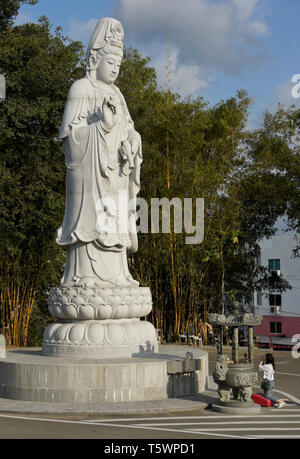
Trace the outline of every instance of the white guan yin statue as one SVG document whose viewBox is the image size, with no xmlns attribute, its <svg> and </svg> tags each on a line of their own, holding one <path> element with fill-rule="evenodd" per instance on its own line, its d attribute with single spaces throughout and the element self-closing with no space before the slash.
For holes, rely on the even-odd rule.
<svg viewBox="0 0 300 459">
<path fill-rule="evenodd" d="M 127 254 L 136 252 L 138 247 L 136 228 L 136 198 L 140 188 L 140 171 L 142 160 L 141 138 L 135 129 L 122 93 L 115 84 L 122 63 L 124 30 L 120 22 L 112 18 L 103 18 L 98 23 L 93 33 L 87 50 L 86 65 L 87 71 L 85 77 L 73 83 L 69 91 L 59 135 L 64 144 L 67 175 L 65 213 L 62 225 L 57 232 L 56 243 L 66 247 L 66 262 L 61 287 L 51 289 L 49 297 L 49 310 L 54 317 L 67 320 L 67 322 L 51 324 L 44 332 L 43 352 L 48 355 L 58 355 L 127 356 L 140 351 L 157 352 L 157 339 L 152 324 L 139 320 L 152 310 L 151 294 L 149 288 L 139 286 L 139 282 L 133 279 L 128 269 Z"/>
</svg>

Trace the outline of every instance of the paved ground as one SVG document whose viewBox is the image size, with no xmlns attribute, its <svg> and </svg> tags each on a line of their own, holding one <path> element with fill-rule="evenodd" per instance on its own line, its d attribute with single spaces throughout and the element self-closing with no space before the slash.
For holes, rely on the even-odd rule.
<svg viewBox="0 0 300 459">
<path fill-rule="evenodd" d="M 125 453 L 132 456 L 142 456 L 147 453 L 156 454 L 166 451 L 186 453 L 190 455 L 200 454 L 198 439 L 232 439 L 283 438 L 287 439 L 300 438 L 300 359 L 293 359 L 290 351 L 275 351 L 276 373 L 276 394 L 287 401 L 287 405 L 283 409 L 269 408 L 264 408 L 261 414 L 251 416 L 241 415 L 226 415 L 212 412 L 209 408 L 209 404 L 217 397 L 216 391 L 207 391 L 199 396 L 161 402 L 149 402 L 147 406 L 135 404 L 125 407 L 115 407 L 116 412 L 112 414 L 108 411 L 101 416 L 92 414 L 86 415 L 47 415 L 35 414 L 21 415 L 3 410 L 0 403 L 0 438 L 29 438 L 102 439 L 101 450 L 105 452 L 116 453 Z M 209 353 L 211 375 L 215 362 L 215 348 L 206 348 Z M 255 363 L 258 364 L 266 350 L 255 350 Z M 137 439 L 144 439 L 143 443 L 133 443 Z M 135 451 L 135 446 L 140 448 Z M 127 449 L 117 450 L 122 447 Z"/>
<path fill-rule="evenodd" d="M 23 416 L 8 414 L 0 414 L 1 438 L 68 439 L 105 439 L 108 446 L 111 442 L 106 440 L 128 439 L 126 440 L 139 439 L 152 440 L 169 439 L 171 444 L 179 440 L 190 439 L 211 439 L 215 438 L 232 439 L 284 438 L 288 439 L 295 438 L 300 438 L 300 408 L 289 404 L 286 408 L 279 410 L 274 408 L 264 409 L 262 414 L 256 415 L 223 415 L 208 411 L 184 413 L 171 413 L 165 416 L 157 416 L 153 415 L 143 416 L 85 417 L 72 416 L 55 418 L 38 416 Z"/>
</svg>

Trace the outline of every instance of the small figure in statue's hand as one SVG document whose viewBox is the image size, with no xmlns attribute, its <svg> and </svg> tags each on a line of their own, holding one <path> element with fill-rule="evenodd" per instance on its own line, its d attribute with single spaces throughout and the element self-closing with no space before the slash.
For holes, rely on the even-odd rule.
<svg viewBox="0 0 300 459">
<path fill-rule="evenodd" d="M 131 146 L 130 142 L 127 139 L 122 142 L 121 147 L 119 150 L 120 155 L 122 160 L 124 161 L 128 161 L 129 164 L 129 168 L 132 169 L 134 168 L 134 155 L 133 155 Z"/>
<path fill-rule="evenodd" d="M 135 165 L 134 164 L 134 158 L 138 150 L 139 146 L 140 140 L 137 133 L 133 131 L 129 131 L 127 139 L 123 140 L 121 144 L 121 147 L 119 151 L 121 156 L 123 160 L 128 161 L 129 167 L 130 169 L 134 169 Z"/>
</svg>

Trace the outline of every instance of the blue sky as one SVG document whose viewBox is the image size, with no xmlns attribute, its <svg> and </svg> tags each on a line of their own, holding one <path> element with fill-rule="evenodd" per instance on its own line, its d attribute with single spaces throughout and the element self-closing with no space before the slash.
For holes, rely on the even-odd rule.
<svg viewBox="0 0 300 459">
<path fill-rule="evenodd" d="M 244 88 L 255 100 L 249 123 L 249 127 L 256 127 L 259 123 L 264 110 L 274 110 L 278 102 L 288 105 L 293 103 L 300 108 L 300 99 L 294 99 L 291 94 L 293 85 L 291 79 L 294 74 L 300 74 L 300 30 L 299 26 L 300 8 L 300 0 L 94 0 L 39 0 L 39 4 L 32 6 L 26 5 L 22 7 L 16 22 L 36 21 L 41 15 L 46 15 L 54 25 L 62 26 L 64 34 L 74 39 L 79 39 L 86 45 L 96 23 L 102 16 L 114 16 L 122 21 L 125 31 L 125 42 L 127 46 L 134 46 L 144 54 L 150 56 L 152 65 L 157 69 L 159 84 L 166 86 L 166 67 L 168 60 L 168 33 L 170 29 L 170 51 L 172 75 L 171 88 L 185 96 L 202 96 L 212 104 L 234 95 L 238 89 Z"/>
</svg>

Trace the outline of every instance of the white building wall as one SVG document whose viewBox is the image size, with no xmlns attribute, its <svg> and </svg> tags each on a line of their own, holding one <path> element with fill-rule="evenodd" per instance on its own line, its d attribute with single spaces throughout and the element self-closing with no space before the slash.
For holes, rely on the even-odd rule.
<svg viewBox="0 0 300 459">
<path fill-rule="evenodd" d="M 288 317 L 293 317 L 300 316 L 300 257 L 294 258 L 292 253 L 297 244 L 297 240 L 294 234 L 288 233 L 280 235 L 276 235 L 269 239 L 265 239 L 260 243 L 261 251 L 260 265 L 268 267 L 268 259 L 280 259 L 280 273 L 289 283 L 292 287 L 292 289 L 282 293 L 282 298 L 281 315 Z M 255 311 L 257 314 L 266 315 L 271 315 L 268 292 L 262 292 L 262 295 L 255 295 L 254 301 Z"/>
</svg>

